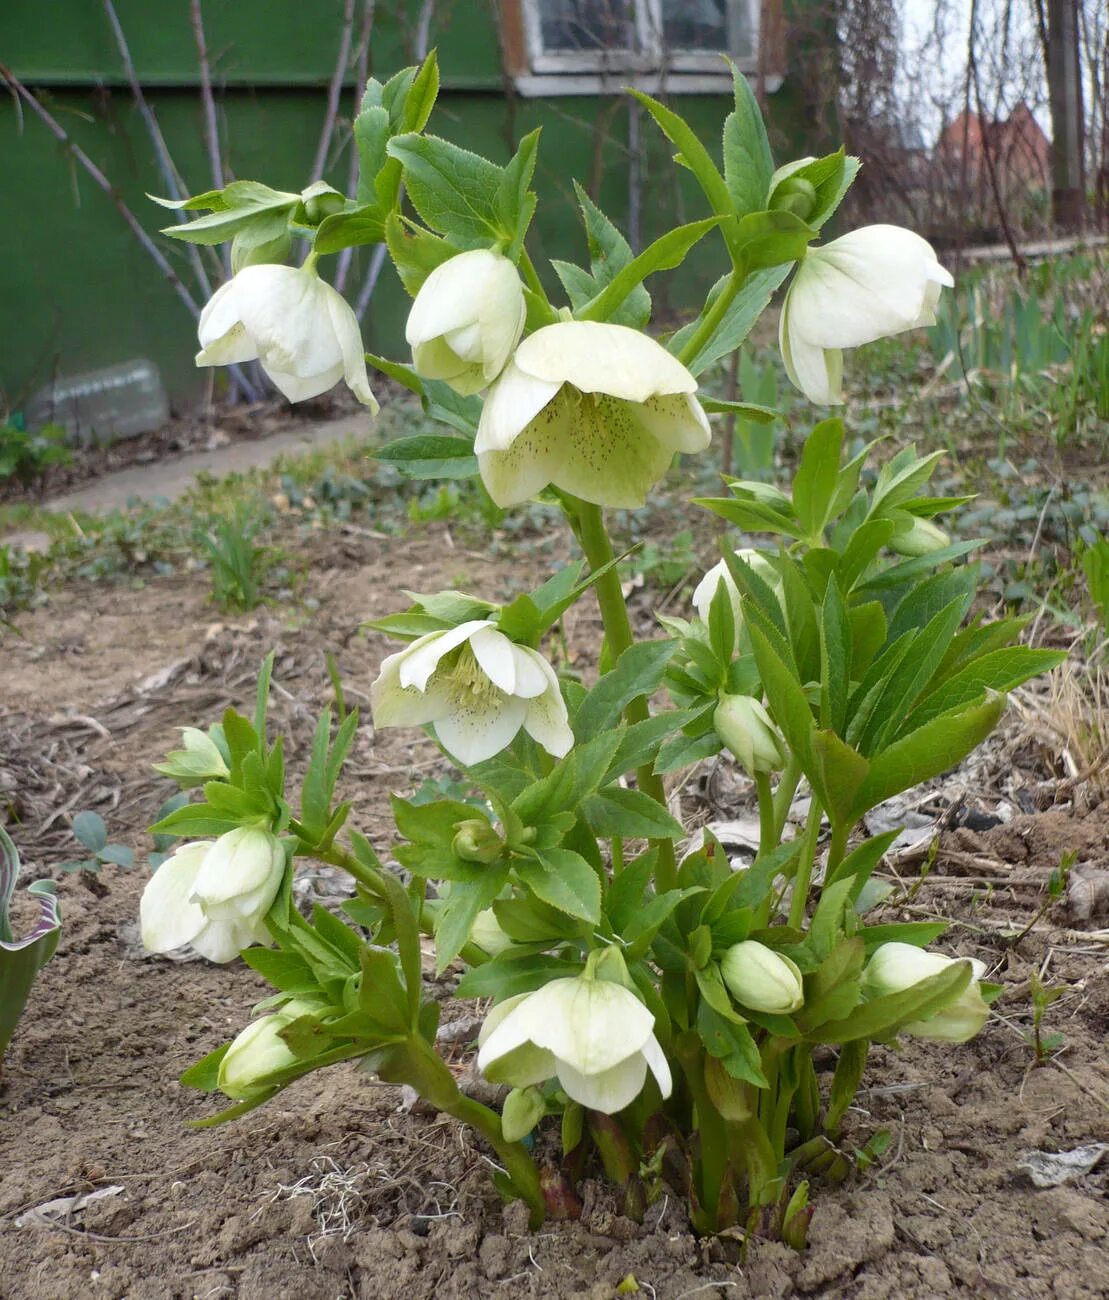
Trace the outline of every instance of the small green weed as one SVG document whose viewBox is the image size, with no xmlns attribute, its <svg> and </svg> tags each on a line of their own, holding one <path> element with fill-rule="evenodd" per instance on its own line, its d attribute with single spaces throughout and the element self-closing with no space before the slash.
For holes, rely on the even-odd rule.
<svg viewBox="0 0 1109 1300">
<path fill-rule="evenodd" d="M 64 464 L 72 460 L 71 452 L 65 444 L 66 430 L 60 426 L 51 423 L 32 433 L 17 423 L 10 421 L 0 425 L 0 481 L 13 477 L 22 483 L 30 483 L 39 478 L 53 465 Z"/>
</svg>

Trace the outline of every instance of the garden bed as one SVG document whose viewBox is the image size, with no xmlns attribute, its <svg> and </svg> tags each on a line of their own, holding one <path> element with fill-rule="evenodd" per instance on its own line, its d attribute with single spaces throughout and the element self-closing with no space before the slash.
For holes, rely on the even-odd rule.
<svg viewBox="0 0 1109 1300">
<path fill-rule="evenodd" d="M 241 1122 L 207 1132 L 186 1127 L 214 1105 L 176 1082 L 181 1070 L 239 1030 L 266 986 L 245 968 L 142 956 L 135 924 L 146 865 L 60 879 L 64 931 L 56 960 L 42 973 L 0 1079 L 0 1289 L 7 1300 L 46 1296 L 177 1297 L 424 1297 L 607 1297 L 620 1294 L 881 1297 L 1103 1295 L 1109 1272 L 1109 1160 L 1066 1186 L 1037 1189 L 1019 1166 L 1024 1155 L 1109 1141 L 1109 970 L 1105 914 L 1078 919 L 1060 901 L 1019 941 L 1064 853 L 1095 869 L 1109 862 L 1109 809 L 1093 780 L 1050 785 L 1056 770 L 1050 744 L 1014 724 L 965 781 L 974 798 L 1019 776 L 1032 810 L 984 831 L 951 826 L 921 887 L 883 919 L 959 916 L 940 946 L 985 960 L 1005 990 L 984 1033 L 960 1048 L 907 1039 L 901 1052 L 879 1048 L 847 1130 L 858 1146 L 879 1127 L 892 1135 L 885 1157 L 840 1188 L 819 1190 L 808 1250 L 798 1255 L 778 1243 L 696 1240 L 672 1195 L 650 1205 L 642 1227 L 624 1218 L 599 1184 L 583 1184 L 581 1217 L 528 1234 L 521 1205 L 503 1207 L 489 1187 L 487 1155 L 476 1137 L 347 1066 L 305 1079 Z M 92 807 L 106 819 L 112 838 L 145 850 L 145 828 L 172 787 L 149 771 L 182 724 L 211 722 L 228 704 L 247 705 L 262 654 L 277 646 L 275 721 L 295 738 L 292 766 L 303 760 L 316 710 L 330 697 L 324 651 L 336 653 L 351 703 L 361 704 L 387 643 L 356 633 L 359 621 L 399 607 L 401 588 L 469 587 L 495 598 L 529 573 L 525 547 L 513 565 L 451 546 L 442 527 L 403 541 L 356 534 L 321 543 L 311 555 L 314 613 L 272 609 L 229 620 L 213 613 L 201 575 L 173 577 L 105 595 L 67 587 L 4 640 L 6 703 L 0 722 L 0 799 L 31 876 L 51 874 L 74 850 L 67 823 L 76 810 Z M 402 731 L 375 737 L 367 719 L 348 776 L 356 824 L 381 841 L 387 829 L 387 795 L 450 772 L 432 744 Z M 1029 980 L 1035 970 L 1066 990 L 1047 1010 L 1046 1028 L 1064 1037 L 1049 1063 L 1033 1069 Z M 743 783 L 718 777 L 684 786 L 703 820 L 737 808 L 712 808 L 721 788 L 742 810 Z M 588 669 L 600 632 L 586 603 L 567 626 L 568 652 Z M 460 1077 L 472 1071 L 471 1028 L 464 1017 L 448 1050 Z M 118 1188 L 58 1217 L 35 1206 Z M 921 860 L 898 868 L 910 887 Z"/>
</svg>

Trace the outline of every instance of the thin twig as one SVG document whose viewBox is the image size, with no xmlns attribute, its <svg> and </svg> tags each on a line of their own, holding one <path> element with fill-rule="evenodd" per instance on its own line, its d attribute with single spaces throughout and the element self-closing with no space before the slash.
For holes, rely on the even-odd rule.
<svg viewBox="0 0 1109 1300">
<path fill-rule="evenodd" d="M 359 171 L 359 159 L 357 143 L 354 137 L 354 122 L 357 118 L 369 75 L 370 40 L 375 16 L 375 0 L 364 0 L 360 30 L 355 55 L 355 81 L 354 102 L 351 117 L 351 136 L 347 180 L 345 192 L 348 198 L 355 198 Z M 345 287 L 354 253 L 353 246 L 342 249 L 337 260 L 333 286 L 341 293 Z"/>
<path fill-rule="evenodd" d="M 201 0 L 190 0 L 190 16 L 196 44 L 206 144 L 214 188 L 221 189 L 226 182 L 220 148 L 216 107 L 212 87 L 210 65 L 203 22 Z"/>
<path fill-rule="evenodd" d="M 311 180 L 322 179 L 336 123 L 342 86 L 349 60 L 354 17 L 355 0 L 344 0 L 344 10 L 337 57 L 329 84 L 326 111 L 324 120 L 311 173 Z"/>
<path fill-rule="evenodd" d="M 52 115 L 7 67 L 0 62 L 0 75 L 23 101 L 33 110 L 51 133 L 68 151 L 72 157 L 112 201 L 129 228 L 195 319 L 200 316 L 200 308 L 174 269 L 143 228 L 104 174 L 74 141 Z"/>
</svg>

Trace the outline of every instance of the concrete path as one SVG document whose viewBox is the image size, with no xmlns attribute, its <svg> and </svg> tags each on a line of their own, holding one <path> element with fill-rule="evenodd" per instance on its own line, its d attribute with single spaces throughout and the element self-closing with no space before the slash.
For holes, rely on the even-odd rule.
<svg viewBox="0 0 1109 1300">
<path fill-rule="evenodd" d="M 99 477 L 73 492 L 41 502 L 41 509 L 57 514 L 106 512 L 126 506 L 131 499 L 149 500 L 157 496 L 172 501 L 184 495 L 202 473 L 217 478 L 267 467 L 283 456 L 300 455 L 352 439 L 369 437 L 373 426 L 366 415 L 356 412 L 332 420 L 303 423 L 257 440 L 235 441 L 214 450 L 190 452 L 167 463 L 152 462 L 139 464 Z M 48 534 L 36 530 L 0 534 L 0 544 L 19 546 L 29 550 L 46 550 L 51 542 Z"/>
</svg>

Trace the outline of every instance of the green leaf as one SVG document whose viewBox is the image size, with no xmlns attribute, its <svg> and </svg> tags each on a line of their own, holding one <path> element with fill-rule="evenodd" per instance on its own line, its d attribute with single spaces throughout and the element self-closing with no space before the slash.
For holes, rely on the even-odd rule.
<svg viewBox="0 0 1109 1300">
<path fill-rule="evenodd" d="M 101 863 L 109 863 L 126 868 L 131 867 L 134 862 L 133 850 L 128 846 L 116 844 L 108 844 L 96 854 Z"/>
<path fill-rule="evenodd" d="M 727 1072 L 733 1077 L 762 1089 L 769 1086 L 761 1067 L 760 1055 L 750 1031 L 744 1023 L 721 1015 L 706 1000 L 697 1009 L 697 1030 L 707 1052 L 723 1063 Z"/>
<path fill-rule="evenodd" d="M 735 108 L 725 120 L 723 131 L 723 156 L 725 181 L 735 212 L 739 215 L 764 210 L 768 204 L 770 183 L 774 167 L 762 113 L 747 78 L 732 63 Z"/>
<path fill-rule="evenodd" d="M 406 291 L 414 297 L 433 270 L 458 252 L 456 248 L 437 236 L 408 224 L 397 213 L 390 213 L 384 224 L 386 244 L 395 267 Z M 373 363 L 381 367 L 377 360 Z M 421 392 L 419 387 L 413 391 Z"/>
<path fill-rule="evenodd" d="M 592 737 L 614 725 L 629 702 L 640 696 L 650 696 L 660 685 L 666 666 L 676 649 L 676 644 L 669 640 L 637 642 L 622 653 L 613 668 L 602 676 L 585 698 L 574 720 L 575 733 L 581 739 Z"/>
<path fill-rule="evenodd" d="M 971 661 L 936 689 L 925 695 L 904 724 L 905 732 L 911 732 L 938 716 L 980 697 L 985 690 L 1007 692 L 1024 682 L 1065 662 L 1067 653 L 1016 645 L 990 652 Z"/>
<path fill-rule="evenodd" d="M 469 970 L 461 977 L 456 990 L 457 996 L 463 998 L 481 998 L 492 997 L 499 1001 L 518 994 L 537 990 L 553 979 L 572 977 L 581 973 L 582 962 L 572 962 L 543 954 L 499 958 Z"/>
<path fill-rule="evenodd" d="M 654 765 L 654 771 L 660 775 L 676 771 L 719 753 L 723 746 L 716 732 L 712 730 L 702 735 L 693 737 L 682 734 L 674 737 L 662 745 Z"/>
<path fill-rule="evenodd" d="M 851 825 L 855 819 L 852 815 L 860 789 L 867 777 L 871 767 L 868 761 L 831 730 L 818 730 L 812 736 L 810 766 L 802 765 L 834 825 L 842 827 Z"/>
<path fill-rule="evenodd" d="M 315 253 L 319 255 L 333 254 L 349 247 L 379 244 L 385 242 L 385 227 L 379 208 L 375 205 L 363 205 L 352 210 L 330 214 L 317 226 L 312 246 Z"/>
<path fill-rule="evenodd" d="M 948 923 L 942 922 L 911 922 L 866 926 L 861 930 L 860 935 L 866 946 L 868 956 L 884 943 L 901 942 L 920 947 L 926 947 L 945 933 L 948 928 Z"/>
<path fill-rule="evenodd" d="M 816 233 L 808 224 L 791 212 L 779 210 L 753 212 L 739 219 L 735 226 L 726 230 L 726 236 L 733 256 L 747 272 L 758 269 L 790 266 L 804 256 L 809 243 Z"/>
<path fill-rule="evenodd" d="M 588 798 L 583 805 L 583 811 L 595 835 L 655 839 L 683 837 L 685 830 L 657 800 L 639 790 L 613 786 Z"/>
<path fill-rule="evenodd" d="M 200 207 L 212 208 L 209 215 L 183 225 L 175 224 L 163 229 L 160 233 L 188 242 L 204 245 L 214 245 L 225 241 L 258 222 L 276 230 L 284 229 L 288 215 L 300 200 L 300 195 L 277 191 L 260 183 L 251 181 L 235 181 L 224 187 L 222 192 L 213 192 L 179 203 L 157 200 L 163 206 L 194 210 Z M 219 201 L 206 202 L 217 193 L 221 194 Z"/>
<path fill-rule="evenodd" d="M 436 944 L 436 967 L 438 974 L 446 969 L 466 944 L 478 913 L 490 907 L 505 885 L 508 875 L 507 868 L 486 867 L 469 882 L 452 882 L 450 893 L 436 916 L 435 932 Z"/>
<path fill-rule="evenodd" d="M 796 1024 L 804 1033 L 830 1020 L 842 1020 L 852 1012 L 860 1000 L 860 978 L 865 958 L 865 947 L 861 937 L 856 936 L 837 943 L 834 938 L 835 924 L 828 929 L 829 940 L 820 944 L 821 963 L 814 972 L 804 977 L 805 1002 L 802 1010 L 795 1014 Z M 841 890 L 834 903 L 842 912 L 843 899 Z"/>
<path fill-rule="evenodd" d="M 852 677 L 852 633 L 843 599 L 834 575 L 827 584 L 821 613 L 820 632 L 821 692 L 821 725 L 842 735 L 845 728 L 849 688 Z"/>
<path fill-rule="evenodd" d="M 838 480 L 844 432 L 843 420 L 834 418 L 823 421 L 814 428 L 805 443 L 800 464 L 792 485 L 792 502 L 798 521 L 809 536 L 814 539 L 820 537 L 829 518 L 829 510 Z"/>
<path fill-rule="evenodd" d="M 512 240 L 505 254 L 514 262 L 519 258 L 528 227 L 536 209 L 536 198 L 528 189 L 535 168 L 539 137 L 541 128 L 536 128 L 522 139 L 515 155 L 503 172 L 498 195 L 498 212 L 503 229 L 512 233 Z"/>
<path fill-rule="evenodd" d="M 204 803 L 187 805 L 171 813 L 150 828 L 154 833 L 171 833 L 176 837 L 202 837 L 212 835 L 218 836 L 239 826 L 243 820 L 240 814 L 229 811 L 219 811 Z"/>
<path fill-rule="evenodd" d="M 705 234 L 719 223 L 719 218 L 711 218 L 675 228 L 657 240 L 614 275 L 611 282 L 576 314 L 581 320 L 607 321 L 612 319 L 619 308 L 648 275 L 680 266 L 688 252 Z"/>
<path fill-rule="evenodd" d="M 375 458 L 393 465 L 410 479 L 461 479 L 475 476 L 478 472 L 478 463 L 471 440 L 452 436 L 416 435 L 395 440 L 374 452 Z"/>
<path fill-rule="evenodd" d="M 515 865 L 516 874 L 523 885 L 529 889 L 542 901 L 568 915 L 593 923 L 600 919 L 601 903 L 600 881 L 595 870 L 580 854 L 565 848 L 553 848 L 537 851 L 537 861 L 518 860 Z"/>
<path fill-rule="evenodd" d="M 434 136 L 406 134 L 392 138 L 387 145 L 389 154 L 401 162 L 409 196 L 421 219 L 429 226 L 468 246 L 481 247 L 503 236 L 512 237 L 513 232 L 502 229 L 499 203 L 503 170 L 480 156 Z"/>
<path fill-rule="evenodd" d="M 778 287 L 784 282 L 791 268 L 788 263 L 758 270 L 748 276 L 717 326 L 699 348 L 695 356 L 686 361 L 687 368 L 696 376 L 720 359 L 731 354 L 741 345 L 765 310 Z M 710 292 L 702 313 L 693 321 L 675 333 L 665 345 L 672 354 L 679 355 L 713 307 L 717 297 L 731 278 L 726 276 L 720 279 Z"/>
<path fill-rule="evenodd" d="M 399 124 L 405 131 L 420 132 L 426 126 L 436 102 L 440 86 L 440 77 L 436 52 L 433 48 L 428 54 L 418 70 L 405 70 L 415 72 L 403 101 Z"/>
<path fill-rule="evenodd" d="M 230 1048 L 230 1044 L 224 1044 L 202 1058 L 181 1074 L 180 1082 L 186 1086 L 205 1092 L 212 1092 L 218 1089 L 219 1066 Z"/>
<path fill-rule="evenodd" d="M 93 853 L 98 853 L 107 845 L 108 839 L 107 828 L 102 818 L 96 812 L 85 810 L 75 814 L 72 823 L 72 831 L 76 839 Z"/>
<path fill-rule="evenodd" d="M 28 933 L 16 940 L 10 926 L 9 911 L 20 870 L 20 861 L 15 844 L 0 825 L 0 1062 L 25 1007 L 33 982 L 39 971 L 54 955 L 60 935 L 61 918 L 53 884 L 44 880 L 33 881 L 26 892 L 33 896 L 39 907 L 39 918 Z"/>
<path fill-rule="evenodd" d="M 847 1043 L 858 1039 L 889 1038 L 905 1023 L 924 1020 L 941 1010 L 961 994 L 971 982 L 973 971 L 969 961 L 958 962 L 900 992 L 874 998 L 855 1009 L 849 1016 L 839 1020 L 830 1021 L 806 1034 L 808 1041 L 816 1043 Z"/>
<path fill-rule="evenodd" d="M 953 768 L 995 728 L 1006 705 L 1006 696 L 988 690 L 979 701 L 938 716 L 874 756 L 868 776 L 858 791 L 851 816 L 852 821 L 888 798 Z"/>
<path fill-rule="evenodd" d="M 732 216 L 733 202 L 726 183 L 697 133 L 679 114 L 643 92 L 632 90 L 632 94 L 648 111 L 663 132 L 679 150 L 674 159 L 693 173 L 706 196 L 713 211 L 721 216 Z"/>
<path fill-rule="evenodd" d="M 298 954 L 278 949 L 255 946 L 244 950 L 241 955 L 244 962 L 280 991 L 293 994 L 303 994 L 317 992 L 320 986 L 309 964 Z"/>
<path fill-rule="evenodd" d="M 748 629 L 763 686 L 775 721 L 781 729 L 790 748 L 805 771 L 810 772 L 813 766 L 812 749 L 815 727 L 809 703 L 799 681 L 781 657 L 777 648 L 752 618 L 748 618 Z M 748 598 L 744 598 L 744 610 L 749 609 Z"/>
</svg>

